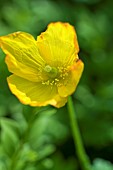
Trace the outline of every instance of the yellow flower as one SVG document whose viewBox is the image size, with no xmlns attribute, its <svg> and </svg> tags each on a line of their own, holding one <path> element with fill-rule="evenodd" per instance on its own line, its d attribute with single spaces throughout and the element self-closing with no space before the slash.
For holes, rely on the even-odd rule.
<svg viewBox="0 0 113 170">
<path fill-rule="evenodd" d="M 37 37 L 37 40 L 34 39 L 32 35 L 24 32 L 17 32 L 10 34 L 6 36 L 0 36 L 0 45 L 2 49 L 6 55 L 5 61 L 8 67 L 9 71 L 13 74 L 7 78 L 8 84 L 10 89 L 15 96 L 24 104 L 28 104 L 32 106 L 44 106 L 49 104 L 56 107 L 60 107 L 64 105 L 67 101 L 67 97 L 72 94 L 75 90 L 81 76 L 84 66 L 82 61 L 78 57 L 78 52 L 79 50 L 76 33 L 73 26 L 67 23 L 56 22 L 49 24 L 47 30 Z"/>
</svg>

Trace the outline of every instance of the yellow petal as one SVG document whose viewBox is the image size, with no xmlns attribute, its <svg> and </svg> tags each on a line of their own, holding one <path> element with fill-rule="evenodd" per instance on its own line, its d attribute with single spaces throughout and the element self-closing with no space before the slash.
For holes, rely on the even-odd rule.
<svg viewBox="0 0 113 170">
<path fill-rule="evenodd" d="M 52 105 L 56 107 L 59 108 L 65 105 L 67 101 L 67 97 L 62 97 L 58 94 L 54 99 L 56 102 L 57 103 L 54 105 Z"/>
<path fill-rule="evenodd" d="M 41 73 L 37 70 L 39 69 L 34 69 L 33 67 L 29 67 L 22 63 L 17 61 L 14 57 L 10 55 L 11 56 L 7 55 L 5 59 L 5 61 L 8 67 L 8 70 L 13 73 L 15 73 L 15 75 L 19 76 L 26 79 L 34 82 L 38 82 L 41 81 L 42 77 L 41 78 Z"/>
<path fill-rule="evenodd" d="M 78 83 L 82 74 L 84 66 L 83 62 L 81 60 L 79 60 L 76 62 L 75 63 L 70 69 L 70 72 L 67 74 L 69 74 L 66 79 L 62 82 L 62 85 L 58 87 L 58 91 L 60 96 L 65 97 L 66 97 L 72 94 L 76 89 Z"/>
<path fill-rule="evenodd" d="M 35 40 L 30 34 L 22 32 L 15 32 L 17 33 L 9 34 L 10 35 L 0 37 L 0 45 L 4 52 L 7 56 L 6 61 L 7 66 L 8 64 L 9 71 L 10 71 L 15 74 L 22 77 L 30 79 L 33 77 L 36 75 L 43 66 L 44 65 L 44 61 L 40 55 L 38 51 L 38 49 L 37 44 Z M 26 70 L 26 74 L 24 75 L 25 70 Z M 33 75 L 29 77 L 32 73 Z M 33 79 L 34 80 L 32 81 L 36 81 L 36 77 L 35 80 Z"/>
<path fill-rule="evenodd" d="M 68 23 L 56 22 L 57 23 L 52 23 L 48 25 L 48 30 L 47 30 L 51 35 L 52 37 L 54 33 L 54 37 L 57 37 L 55 38 L 60 37 L 58 38 L 62 40 L 63 41 L 68 42 L 73 46 L 74 44 L 76 53 L 80 52 L 79 51 L 79 47 L 78 44 L 77 37 L 74 27 Z"/>
<path fill-rule="evenodd" d="M 28 104 L 32 106 L 45 106 L 49 104 L 53 105 L 54 106 L 59 107 L 63 106 L 66 102 L 66 98 L 62 99 L 58 94 L 56 86 L 53 86 L 43 85 L 40 83 L 32 82 L 25 79 L 19 77 L 15 75 L 12 75 L 7 78 L 7 79 L 9 87 L 13 94 L 24 104 Z"/>
<path fill-rule="evenodd" d="M 79 50 L 76 33 L 74 29 L 74 27 L 67 23 L 55 22 L 57 23 L 53 23 L 49 24 L 47 30 L 39 36 L 38 35 L 37 42 L 39 49 L 39 51 L 41 55 L 46 61 L 49 64 L 55 66 L 60 66 L 65 65 L 63 66 L 71 65 L 76 58 L 76 60 L 78 59 L 78 55 L 77 54 Z"/>
</svg>

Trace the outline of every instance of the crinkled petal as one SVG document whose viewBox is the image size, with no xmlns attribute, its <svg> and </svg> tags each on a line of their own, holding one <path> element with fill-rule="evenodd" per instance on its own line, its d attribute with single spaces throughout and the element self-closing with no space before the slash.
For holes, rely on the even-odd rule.
<svg viewBox="0 0 113 170">
<path fill-rule="evenodd" d="M 6 61 L 6 63 L 8 67 L 9 71 L 21 77 L 25 78 L 29 80 L 36 81 L 37 81 L 38 77 L 38 75 L 37 77 L 39 71 L 43 66 L 45 64 L 44 61 L 40 55 L 38 49 L 37 44 L 34 38 L 30 34 L 22 32 L 15 32 L 17 33 L 9 34 L 10 35 L 0 37 L 0 45 L 4 52 L 7 56 Z M 26 74 L 25 72 L 26 69 Z M 33 76 L 33 80 L 32 79 Z"/>
<path fill-rule="evenodd" d="M 57 23 L 53 23 L 49 24 L 47 30 L 39 36 L 38 36 L 37 40 L 37 44 L 38 44 L 39 51 L 41 55 L 45 60 L 48 64 L 55 66 L 60 66 L 65 65 L 63 66 L 70 65 L 74 62 L 73 61 L 78 59 L 78 55 L 77 54 L 79 50 L 76 33 L 74 29 L 74 27 L 67 23 L 55 22 Z"/>
<path fill-rule="evenodd" d="M 11 56 L 7 55 L 5 59 L 6 65 L 7 63 L 8 69 L 9 71 L 16 74 L 16 75 L 24 78 L 31 81 L 36 82 L 40 82 L 42 78 L 41 75 L 41 74 L 38 70 L 31 67 L 29 67 L 22 63 L 17 61 L 14 57 L 10 55 Z"/>
<path fill-rule="evenodd" d="M 70 69 L 69 75 L 64 79 L 66 80 L 62 81 L 62 85 L 58 87 L 58 92 L 60 96 L 65 97 L 66 97 L 72 94 L 75 90 L 82 74 L 84 66 L 83 62 L 80 60 L 78 60 Z"/>
<path fill-rule="evenodd" d="M 59 108 L 65 105 L 67 101 L 67 97 L 62 97 L 58 94 L 59 95 L 55 95 L 57 96 L 53 99 L 58 102 L 56 103 L 57 104 L 52 106 L 54 106 L 58 108 Z"/>
<path fill-rule="evenodd" d="M 66 102 L 66 99 L 59 96 L 57 90 L 56 86 L 54 86 L 42 85 L 41 83 L 33 82 L 27 80 L 22 78 L 15 75 L 12 75 L 7 78 L 7 79 L 9 87 L 13 94 L 24 104 L 28 104 L 32 106 L 44 106 L 50 104 L 54 106 L 59 107 L 63 106 Z"/>
</svg>

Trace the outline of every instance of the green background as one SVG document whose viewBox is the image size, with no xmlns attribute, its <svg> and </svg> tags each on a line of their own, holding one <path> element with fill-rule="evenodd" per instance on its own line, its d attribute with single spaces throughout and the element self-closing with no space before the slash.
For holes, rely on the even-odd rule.
<svg viewBox="0 0 113 170">
<path fill-rule="evenodd" d="M 79 57 L 84 62 L 85 66 L 83 74 L 77 89 L 73 95 L 73 100 L 81 133 L 87 153 L 89 156 L 94 170 L 113 170 L 113 89 L 113 0 L 0 0 L 0 36 L 3 35 L 18 31 L 22 31 L 30 33 L 36 38 L 41 32 L 46 30 L 47 25 L 51 22 L 57 21 L 68 22 L 75 27 L 77 34 L 80 48 Z M 5 56 L 0 49 L 0 170 L 59 170 L 65 169 L 66 170 L 79 170 L 79 165 L 78 160 L 75 152 L 74 145 L 71 133 L 70 124 L 68 115 L 67 106 L 59 109 L 49 106 L 43 108 L 35 115 L 35 119 L 31 118 L 33 117 L 34 108 L 22 105 L 10 92 L 7 85 L 6 78 L 10 74 L 4 61 Z M 38 107 L 34 110 L 38 112 Z"/>
</svg>

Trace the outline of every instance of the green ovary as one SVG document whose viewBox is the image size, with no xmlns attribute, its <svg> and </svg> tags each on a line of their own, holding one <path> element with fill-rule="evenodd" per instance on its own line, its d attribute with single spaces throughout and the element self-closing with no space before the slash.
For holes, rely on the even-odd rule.
<svg viewBox="0 0 113 170">
<path fill-rule="evenodd" d="M 58 70 L 54 67 L 52 67 L 48 65 L 46 65 L 44 69 L 44 70 L 49 77 L 52 78 L 56 78 L 57 74 L 58 74 Z"/>
</svg>

